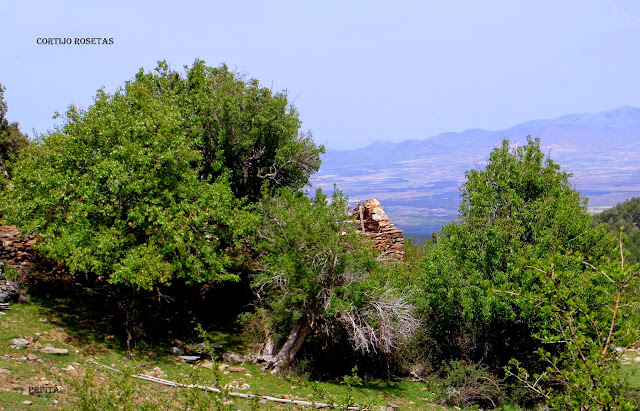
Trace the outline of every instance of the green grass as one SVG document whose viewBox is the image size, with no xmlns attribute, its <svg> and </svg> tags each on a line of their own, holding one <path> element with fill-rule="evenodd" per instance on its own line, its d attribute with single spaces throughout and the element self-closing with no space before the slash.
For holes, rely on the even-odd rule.
<svg viewBox="0 0 640 411">
<path fill-rule="evenodd" d="M 153 347 L 140 343 L 134 360 L 128 359 L 123 343 L 101 331 L 91 313 L 83 312 L 69 298 L 56 301 L 34 299 L 30 304 L 14 304 L 0 316 L 0 409 L 8 410 L 33 409 L 73 409 L 84 408 L 105 409 L 114 404 L 121 409 L 162 409 L 187 408 L 248 410 L 257 409 L 298 409 L 298 407 L 233 398 L 224 399 L 219 395 L 193 390 L 169 387 L 136 379 L 126 378 L 121 374 L 100 368 L 92 364 L 91 360 L 131 373 L 146 373 L 157 367 L 163 371 L 162 378 L 174 381 L 221 387 L 233 382 L 247 383 L 251 388 L 245 390 L 229 389 L 233 391 L 284 398 L 333 403 L 375 404 L 374 410 L 392 406 L 404 410 L 443 409 L 433 404 L 433 395 L 426 390 L 424 383 L 405 380 L 397 382 L 380 380 L 364 381 L 359 385 L 350 388 L 343 381 L 315 382 L 298 377 L 287 378 L 276 376 L 252 363 L 244 363 L 245 372 L 219 372 L 218 363 L 208 361 L 197 364 L 181 363 L 163 347 Z M 69 355 L 47 355 L 34 348 L 35 343 L 69 349 Z M 237 336 L 212 331 L 209 336 L 230 346 L 238 346 Z M 60 388 L 60 392 L 29 395 L 29 386 L 47 386 Z M 33 342 L 26 350 L 9 348 L 13 338 L 26 338 Z M 24 358 L 29 354 L 35 355 L 31 361 Z M 23 405 L 23 401 L 32 401 L 32 405 Z"/>
<path fill-rule="evenodd" d="M 631 388 L 640 388 L 640 362 L 636 362 L 635 359 L 640 357 L 640 352 L 633 350 L 624 353 L 622 360 L 622 374 L 627 378 L 627 382 Z"/>
<path fill-rule="evenodd" d="M 311 381 L 299 376 L 275 376 L 260 366 L 249 362 L 241 365 L 246 371 L 222 373 L 217 367 L 222 364 L 207 360 L 196 364 L 178 362 L 176 356 L 169 353 L 168 346 L 153 346 L 139 342 L 134 359 L 129 359 L 123 342 L 101 330 L 98 313 L 86 311 L 71 299 L 34 299 L 28 304 L 13 304 L 9 311 L 0 311 L 0 410 L 47 409 L 185 409 L 208 409 L 251 410 L 296 409 L 301 407 L 227 397 L 194 389 L 174 388 L 132 378 L 95 366 L 91 360 L 131 373 L 143 374 L 157 367 L 162 371 L 161 378 L 178 382 L 223 388 L 233 382 L 249 384 L 250 389 L 227 388 L 232 391 L 285 398 L 330 403 L 367 405 L 372 404 L 371 410 L 393 407 L 400 410 L 440 410 L 447 409 L 436 404 L 436 394 L 430 392 L 425 383 L 407 380 L 395 381 L 350 379 L 357 384 L 350 387 L 344 382 L 345 378 L 322 382 Z M 628 382 L 633 387 L 640 388 L 640 364 L 633 361 L 640 353 L 634 352 L 626 353 L 622 372 L 629 375 Z M 240 350 L 241 342 L 238 335 L 216 331 L 207 331 L 209 339 Z M 32 346 L 36 343 L 69 349 L 69 355 L 53 355 L 43 354 Z M 60 392 L 29 395 L 29 386 L 59 387 Z M 26 338 L 33 342 L 26 350 L 9 348 L 13 338 Z M 518 407 L 506 406 L 502 410 L 517 411 Z M 32 405 L 23 405 L 23 401 L 31 401 Z M 38 356 L 25 359 L 28 354 Z"/>
</svg>

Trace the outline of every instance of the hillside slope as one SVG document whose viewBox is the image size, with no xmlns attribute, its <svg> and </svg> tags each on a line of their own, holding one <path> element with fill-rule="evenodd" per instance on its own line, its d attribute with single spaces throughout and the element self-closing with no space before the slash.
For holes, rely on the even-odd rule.
<svg viewBox="0 0 640 411">
<path fill-rule="evenodd" d="M 604 224 L 608 231 L 615 234 L 619 233 L 620 227 L 624 227 L 624 231 L 628 238 L 627 250 L 630 254 L 627 261 L 630 263 L 636 263 L 640 262 L 640 196 L 618 204 L 614 207 L 594 216 L 594 224 Z"/>
<path fill-rule="evenodd" d="M 376 197 L 385 208 L 391 220 L 406 232 L 428 233 L 438 230 L 441 225 L 456 218 L 459 201 L 459 187 L 465 180 L 465 171 L 482 166 L 486 161 L 492 148 L 506 138 L 517 144 L 525 144 L 527 135 L 540 138 L 543 150 L 566 170 L 574 173 L 572 181 L 580 192 L 591 200 L 589 204 L 594 210 L 608 208 L 625 199 L 640 195 L 640 120 L 640 109 L 628 106 L 600 113 L 572 114 L 549 120 L 535 120 L 497 131 L 474 129 L 456 133 L 445 133 L 422 140 L 407 140 L 400 143 L 375 142 L 365 148 L 342 151 L 328 150 L 323 159 L 322 167 L 313 180 L 313 185 L 330 191 L 334 183 L 354 202 Z"/>
</svg>

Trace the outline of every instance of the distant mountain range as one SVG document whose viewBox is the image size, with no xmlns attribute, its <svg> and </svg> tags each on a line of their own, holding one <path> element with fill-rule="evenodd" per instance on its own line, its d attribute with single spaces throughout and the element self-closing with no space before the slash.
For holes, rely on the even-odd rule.
<svg viewBox="0 0 640 411">
<path fill-rule="evenodd" d="M 502 139 L 509 139 L 512 144 L 525 144 L 527 135 L 540 138 L 543 151 L 566 170 L 573 173 L 572 183 L 587 198 L 592 211 L 603 210 L 629 198 L 640 195 L 640 108 L 626 106 L 614 110 L 597 113 L 572 114 L 549 120 L 533 120 L 507 129 L 492 131 L 473 129 L 457 133 L 445 133 L 421 140 L 407 140 L 399 143 L 375 142 L 365 148 L 341 151 L 327 150 L 320 170 L 313 179 L 313 185 L 330 193 L 335 183 L 352 202 L 374 198 L 379 200 L 393 223 L 407 233 L 429 234 L 457 217 L 459 202 L 459 187 L 465 180 L 465 170 L 484 167 L 492 149 L 501 144 Z"/>
</svg>

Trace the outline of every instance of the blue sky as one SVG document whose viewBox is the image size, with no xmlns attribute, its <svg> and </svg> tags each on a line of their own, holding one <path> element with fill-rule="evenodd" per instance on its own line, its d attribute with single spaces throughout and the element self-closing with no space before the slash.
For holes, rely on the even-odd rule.
<svg viewBox="0 0 640 411">
<path fill-rule="evenodd" d="M 163 58 L 177 70 L 199 58 L 214 66 L 224 63 L 276 90 L 286 89 L 300 113 L 304 130 L 311 130 L 316 140 L 331 149 L 360 148 L 376 140 L 395 141 L 426 138 L 441 132 L 480 128 L 495 130 L 538 118 L 551 118 L 570 113 L 603 111 L 625 105 L 640 106 L 640 4 L 637 0 L 501 1 L 319 1 L 113 1 L 105 2 L 25 0 L 0 4 L 0 34 L 1 38 L 0 81 L 7 89 L 8 119 L 19 122 L 23 131 L 43 133 L 54 126 L 53 112 L 63 112 L 70 103 L 87 107 L 100 86 L 112 93 L 142 67 L 149 71 Z M 37 45 L 39 37 L 113 37 L 114 45 Z"/>
</svg>

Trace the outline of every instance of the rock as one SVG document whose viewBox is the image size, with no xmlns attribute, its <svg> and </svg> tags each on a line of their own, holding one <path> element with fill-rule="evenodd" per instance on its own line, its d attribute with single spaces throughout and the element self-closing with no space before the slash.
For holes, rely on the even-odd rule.
<svg viewBox="0 0 640 411">
<path fill-rule="evenodd" d="M 72 372 L 76 370 L 72 365 L 69 365 L 69 366 L 62 368 L 62 370 L 68 372 Z"/>
<path fill-rule="evenodd" d="M 170 352 L 175 355 L 184 355 L 184 353 L 185 353 L 183 349 L 173 346 L 175 347 L 171 347 Z"/>
<path fill-rule="evenodd" d="M 166 377 L 166 373 L 161 369 L 159 367 L 155 367 L 153 370 L 148 372 L 144 373 L 144 375 L 152 377 L 160 378 L 164 378 Z"/>
<path fill-rule="evenodd" d="M 195 362 L 201 359 L 201 357 L 199 356 L 188 356 L 184 355 L 182 356 L 178 356 L 178 359 L 182 361 L 189 362 Z"/>
<path fill-rule="evenodd" d="M 427 371 L 427 366 L 423 363 L 419 363 L 417 364 L 413 364 L 409 366 L 409 373 L 414 379 L 415 380 L 422 380 L 425 375 Z"/>
<path fill-rule="evenodd" d="M 209 369 L 213 370 L 213 363 L 209 361 L 205 361 L 201 363 L 200 366 Z"/>
<path fill-rule="evenodd" d="M 27 356 L 27 360 L 30 361 L 36 361 L 40 359 L 40 357 L 34 354 L 28 354 Z"/>
<path fill-rule="evenodd" d="M 22 349 L 27 347 L 30 343 L 30 341 L 23 338 L 14 338 L 12 341 L 12 343 L 11 348 L 18 349 Z"/>
<path fill-rule="evenodd" d="M 234 353 L 230 352 L 226 352 L 228 353 L 223 354 L 223 359 L 224 361 L 232 364 L 236 364 L 243 363 L 245 359 L 244 356 Z"/>
<path fill-rule="evenodd" d="M 207 343 L 209 344 L 202 342 L 204 343 L 199 343 L 195 345 L 195 349 L 200 351 L 207 350 L 222 350 L 223 346 L 219 344 L 213 343 Z"/>
<path fill-rule="evenodd" d="M 21 403 L 24 405 L 32 405 L 32 401 L 26 400 Z"/>
<path fill-rule="evenodd" d="M 68 349 L 56 348 L 50 345 L 46 346 L 40 350 L 41 353 L 59 355 L 65 355 L 69 353 Z"/>
<path fill-rule="evenodd" d="M 229 365 L 227 364 L 220 364 L 218 367 L 219 371 L 222 372 L 226 371 L 229 367 Z"/>
<path fill-rule="evenodd" d="M 640 363 L 640 357 L 636 357 L 632 360 L 636 363 Z"/>
<path fill-rule="evenodd" d="M 5 303 L 18 301 L 20 294 L 18 287 L 10 280 L 4 276 L 3 272 L 0 268 L 0 303 Z"/>
<path fill-rule="evenodd" d="M 246 368 L 242 367 L 229 367 L 229 371 L 232 372 L 246 372 Z"/>
<path fill-rule="evenodd" d="M 246 390 L 251 388 L 251 386 L 250 385 L 245 383 L 244 378 L 243 380 L 242 378 L 237 381 L 232 381 L 225 386 L 226 388 L 242 390 Z"/>
<path fill-rule="evenodd" d="M 24 355 L 16 353 L 9 353 L 3 356 L 3 357 L 9 360 L 16 361 L 25 361 L 28 359 Z"/>
</svg>

